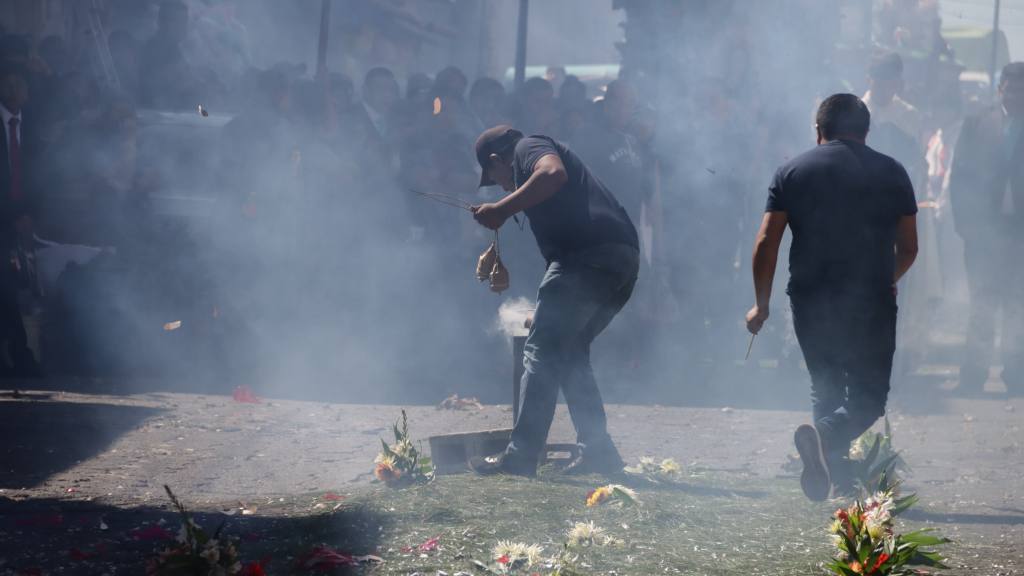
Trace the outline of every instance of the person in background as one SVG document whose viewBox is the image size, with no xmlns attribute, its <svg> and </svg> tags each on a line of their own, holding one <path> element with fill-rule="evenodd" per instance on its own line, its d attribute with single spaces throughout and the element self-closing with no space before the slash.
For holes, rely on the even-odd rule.
<svg viewBox="0 0 1024 576">
<path fill-rule="evenodd" d="M 19 293 L 32 287 L 33 281 L 31 265 L 34 237 L 34 227 L 38 203 L 35 174 L 38 149 L 33 117 L 25 110 L 29 100 L 29 75 L 23 66 L 10 62 L 0 62 L 0 120 L 2 124 L 3 137 L 0 143 L 0 252 L 4 259 L 0 272 L 0 347 L 0 376 L 23 378 L 41 376 L 41 370 L 37 360 L 29 347 L 19 302 Z"/>
<path fill-rule="evenodd" d="M 994 352 L 996 318 L 1002 317 L 1002 340 L 1003 380 L 1012 392 L 1024 392 L 1024 268 L 1017 264 L 1024 246 L 1024 62 L 1012 62 L 1002 69 L 998 85 L 999 101 L 984 111 L 965 120 L 955 151 L 950 175 L 949 192 L 956 230 L 963 241 L 970 302 L 970 310 L 965 357 L 960 369 L 960 386 L 967 391 L 980 392 L 988 378 Z"/>
<path fill-rule="evenodd" d="M 483 131 L 476 143 L 476 157 L 482 171 L 480 186 L 499 185 L 509 194 L 497 202 L 473 207 L 474 219 L 483 226 L 496 231 L 515 214 L 525 211 L 548 269 L 538 291 L 537 307 L 525 347 L 522 406 L 506 450 L 498 455 L 472 461 L 471 466 L 480 474 L 534 475 L 552 422 L 560 389 L 566 398 L 582 453 L 567 469 L 567 473 L 622 473 L 623 462 L 608 433 L 604 407 L 590 363 L 590 345 L 631 298 L 639 267 L 639 242 L 636 230 L 628 215 L 611 192 L 570 149 L 546 136 L 526 136 L 506 124 Z"/>
<path fill-rule="evenodd" d="M 501 83 L 491 77 L 482 77 L 473 82 L 469 92 L 469 106 L 481 127 L 498 125 L 508 121 L 505 114 L 506 100 L 505 90 Z"/>
<path fill-rule="evenodd" d="M 826 499 L 832 491 L 843 492 L 852 489 L 852 479 L 846 467 L 851 443 L 885 413 L 896 341 L 896 284 L 911 267 L 917 254 L 916 214 L 917 206 L 909 176 L 897 161 L 866 146 L 871 116 L 865 104 L 853 94 L 835 94 L 823 100 L 816 117 L 818 146 L 780 167 L 773 179 L 762 224 L 753 251 L 753 274 L 756 302 L 745 317 L 749 331 L 756 336 L 769 316 L 769 305 L 779 250 L 786 227 L 792 229 L 789 292 L 795 330 L 812 382 L 813 425 L 800 425 L 793 436 L 803 464 L 801 485 L 807 498 L 817 501 Z"/>
<path fill-rule="evenodd" d="M 556 105 L 560 116 L 559 136 L 562 140 L 572 143 L 579 131 L 586 123 L 590 119 L 591 103 L 587 98 L 587 86 L 575 75 L 570 75 L 565 78 L 560 88 Z"/>
<path fill-rule="evenodd" d="M 560 91 L 562 84 L 567 77 L 567 71 L 565 67 L 561 66 L 548 66 L 545 72 L 544 79 L 549 82 L 556 93 Z"/>
<path fill-rule="evenodd" d="M 138 74 L 139 90 L 139 102 L 144 107 L 181 110 L 194 108 L 200 101 L 199 91 L 192 70 L 183 53 L 181 46 L 188 33 L 189 13 L 187 5 L 181 0 L 165 0 L 160 4 L 158 16 L 158 28 L 155 34 L 143 47 L 139 56 L 139 70 Z"/>
<path fill-rule="evenodd" d="M 632 131 L 632 122 L 638 107 L 638 96 L 632 86 L 621 80 L 615 80 L 608 84 L 604 98 L 599 104 L 598 113 L 593 121 L 584 125 L 574 140 L 576 149 L 595 175 L 616 192 L 634 222 L 639 221 L 641 203 L 647 198 L 647 176 L 638 140 Z"/>
<path fill-rule="evenodd" d="M 920 198 L 926 198 L 928 165 L 926 159 L 926 133 L 924 116 L 918 109 L 901 97 L 904 90 L 903 61 L 899 54 L 890 52 L 876 56 L 871 63 L 868 76 L 869 88 L 863 99 L 871 114 L 872 126 L 870 140 L 872 148 L 897 160 L 905 167 Z M 927 201 L 918 216 L 918 232 L 921 246 L 929 248 L 921 252 L 922 256 L 908 275 L 905 288 L 899 295 L 899 305 L 901 312 L 901 327 L 894 373 L 898 378 L 912 376 L 923 362 L 927 350 L 935 306 L 942 296 L 942 279 L 938 269 L 938 254 L 935 235 L 935 211 Z"/>
<path fill-rule="evenodd" d="M 438 117 L 443 120 L 443 128 L 445 132 L 453 132 L 465 140 L 465 145 L 460 148 L 466 151 L 473 139 L 483 128 L 476 120 L 466 99 L 468 81 L 463 72 L 456 67 L 450 66 L 443 69 L 437 74 L 431 91 L 434 98 L 438 99 L 439 108 L 432 107 L 433 116 Z M 469 166 L 472 171 L 472 162 L 470 158 Z"/>
<path fill-rule="evenodd" d="M 369 70 L 365 76 L 361 91 L 362 99 L 342 121 L 341 125 L 352 132 L 356 141 L 366 160 L 380 166 L 384 166 L 390 172 L 393 166 L 395 154 L 391 141 L 391 124 L 395 107 L 400 98 L 400 88 L 392 71 L 381 66 Z"/>
<path fill-rule="evenodd" d="M 548 81 L 542 78 L 536 77 L 527 79 L 517 96 L 517 112 L 515 125 L 519 127 L 525 134 L 551 134 L 556 133 L 558 121 L 554 99 L 554 89 Z"/>
<path fill-rule="evenodd" d="M 904 100 L 901 95 L 904 90 L 903 61 L 898 53 L 888 53 L 875 58 L 870 66 L 868 75 L 869 87 L 862 100 L 869 109 L 872 119 L 872 146 L 878 150 L 899 160 L 911 174 L 914 182 L 921 181 L 916 176 L 923 176 L 925 122 L 922 114 L 918 109 Z"/>
</svg>

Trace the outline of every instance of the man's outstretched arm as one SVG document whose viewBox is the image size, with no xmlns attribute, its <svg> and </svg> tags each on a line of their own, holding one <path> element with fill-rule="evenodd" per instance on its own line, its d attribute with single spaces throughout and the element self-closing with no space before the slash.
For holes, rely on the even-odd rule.
<svg viewBox="0 0 1024 576">
<path fill-rule="evenodd" d="M 758 334 L 769 315 L 769 309 L 772 289 L 777 263 L 779 250 L 788 221 L 787 213 L 779 211 L 770 211 L 765 213 L 755 243 L 753 252 L 752 267 L 755 295 L 755 305 L 747 314 L 746 319 L 748 330 L 753 334 Z"/>
</svg>

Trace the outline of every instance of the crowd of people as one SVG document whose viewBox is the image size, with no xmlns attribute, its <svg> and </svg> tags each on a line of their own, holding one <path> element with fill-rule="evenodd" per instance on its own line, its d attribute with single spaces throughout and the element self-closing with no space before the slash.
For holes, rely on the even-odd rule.
<svg viewBox="0 0 1024 576">
<path fill-rule="evenodd" d="M 742 265 L 750 252 L 747 243 L 764 207 L 767 167 L 780 160 L 762 151 L 775 134 L 770 122 L 753 131 L 756 112 L 744 105 L 744 78 L 708 78 L 691 87 L 690 135 L 662 133 L 654 100 L 625 68 L 612 82 L 583 80 L 555 67 L 513 89 L 491 76 L 471 79 L 457 67 L 400 78 L 388 67 L 371 67 L 359 78 L 284 62 L 226 78 L 193 63 L 181 47 L 191 32 L 189 6 L 180 0 L 160 2 L 155 34 L 141 39 L 128 29 L 112 29 L 101 51 L 113 68 L 97 75 L 94 58 L 57 35 L 34 43 L 14 33 L 0 37 L 0 90 L 8 161 L 0 171 L 0 204 L 5 244 L 15 264 L 2 275 L 3 337 L 8 342 L 6 369 L 15 376 L 40 373 L 21 319 L 27 292 L 68 323 L 53 326 L 60 335 L 83 334 L 82 320 L 122 312 L 124 330 L 137 330 L 138 308 L 170 320 L 190 314 L 187 326 L 208 326 L 204 336 L 246 327 L 251 338 L 228 338 L 204 351 L 226 374 L 239 369 L 229 348 L 300 349 L 315 356 L 331 357 L 335 330 L 364 333 L 366 350 L 390 347 L 409 354 L 418 344 L 396 336 L 404 327 L 442 325 L 465 337 L 455 347 L 471 351 L 491 324 L 497 303 L 472 282 L 472 264 L 493 238 L 457 208 L 423 198 L 423 194 L 453 196 L 470 206 L 495 199 L 499 191 L 478 187 L 480 174 L 471 150 L 478 133 L 506 122 L 527 135 L 542 134 L 566 143 L 616 195 L 640 231 L 643 259 L 638 296 L 619 321 L 633 327 L 617 348 L 635 366 L 642 365 L 652 351 L 673 354 L 671 348 L 648 346 L 645 337 L 686 343 L 685 361 L 732 360 L 738 352 L 722 342 L 742 341 L 739 312 L 750 291 Z M 958 172 L 951 151 L 964 110 L 933 95 L 916 107 L 905 87 L 900 45 L 910 37 L 893 17 L 885 21 L 892 45 L 876 47 L 864 100 L 872 114 L 871 146 L 900 160 L 909 170 L 923 208 L 922 246 L 936 245 L 908 280 L 906 332 L 918 336 L 928 331 L 928 309 L 942 293 L 940 255 L 949 252 L 948 198 L 953 190 L 953 213 L 980 211 L 969 199 L 957 204 L 956 188 L 981 177 Z M 48 294 L 33 275 L 33 250 L 47 240 L 111 248 L 86 265 L 71 268 Z M 503 229 L 502 254 L 513 273 L 512 296 L 529 296 L 544 267 L 511 222 Z M 181 189 L 210 200 L 201 211 L 206 228 L 171 225 L 159 216 L 155 198 L 180 195 Z M 171 154 L 145 141 L 158 132 L 143 124 L 145 110 L 169 112 L 183 128 L 185 154 Z M 991 310 L 972 320 L 972 343 L 990 341 Z M 112 277 L 133 294 L 130 306 L 101 285 Z M 981 378 L 981 352 L 968 361 L 972 382 Z M 982 241 L 968 243 L 968 270 L 974 251 L 989 249 Z M 980 121 L 970 124 L 975 132 L 997 130 Z M 773 354 L 786 347 L 781 333 L 776 344 Z M 100 365 L 94 343 L 89 363 Z M 807 140 L 789 139 L 794 151 Z M 56 344 L 59 357 L 75 356 Z M 124 353 L 112 345 L 107 359 Z M 972 222 L 955 214 L 960 227 Z M 103 308 L 96 300 L 120 302 Z"/>
</svg>

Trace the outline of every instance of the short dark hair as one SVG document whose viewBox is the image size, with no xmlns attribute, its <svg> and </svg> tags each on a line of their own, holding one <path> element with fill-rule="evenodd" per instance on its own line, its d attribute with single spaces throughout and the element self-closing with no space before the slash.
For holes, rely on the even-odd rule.
<svg viewBox="0 0 1024 576">
<path fill-rule="evenodd" d="M 816 116 L 816 125 L 825 139 L 831 139 L 841 136 L 851 136 L 859 138 L 865 138 L 870 128 L 870 113 L 867 107 L 861 99 L 855 95 L 846 93 L 832 94 L 822 102 L 818 109 Z"/>
<path fill-rule="evenodd" d="M 881 80 L 889 80 L 901 78 L 903 74 L 904 67 L 902 58 L 898 53 L 892 52 L 888 52 L 874 57 L 869 68 L 869 76 L 874 79 Z"/>
<path fill-rule="evenodd" d="M 1019 61 L 1006 64 L 1002 69 L 1000 73 L 999 87 L 1003 87 L 1008 82 L 1012 80 L 1017 82 L 1024 81 L 1024 62 Z"/>
</svg>

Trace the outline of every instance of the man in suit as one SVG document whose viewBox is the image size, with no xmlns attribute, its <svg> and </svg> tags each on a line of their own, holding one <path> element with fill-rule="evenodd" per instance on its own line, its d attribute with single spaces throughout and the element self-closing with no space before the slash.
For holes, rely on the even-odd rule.
<svg viewBox="0 0 1024 576">
<path fill-rule="evenodd" d="M 966 390 L 980 391 L 987 379 L 994 352 L 996 317 L 1003 317 L 1002 341 L 1003 379 L 1010 391 L 1024 392 L 1024 269 L 1016 263 L 1024 246 L 1024 62 L 1013 62 L 1003 67 L 999 82 L 999 102 L 965 121 L 955 152 L 950 177 L 950 197 L 957 232 L 964 241 L 964 251 L 971 305 L 966 354 L 960 372 L 960 385 Z"/>
<path fill-rule="evenodd" d="M 24 69 L 14 63 L 0 63 L 0 119 L 3 129 L 3 137 L 0 141 L 0 253 L 5 261 L 0 264 L 0 375 L 19 377 L 34 377 L 39 375 L 39 366 L 27 343 L 27 338 L 18 301 L 19 290 L 27 286 L 29 259 L 23 256 L 32 252 L 33 218 L 36 203 L 31 167 L 36 148 L 31 119 L 24 123 L 23 110 L 28 101 L 28 74 Z"/>
<path fill-rule="evenodd" d="M 381 166 L 393 172 L 396 156 L 391 140 L 393 126 L 391 126 L 393 110 L 400 97 L 400 88 L 394 75 L 388 68 L 378 67 L 368 71 L 363 81 L 361 102 L 353 107 L 342 123 L 353 136 L 365 156 L 364 160 L 376 166 Z"/>
</svg>

